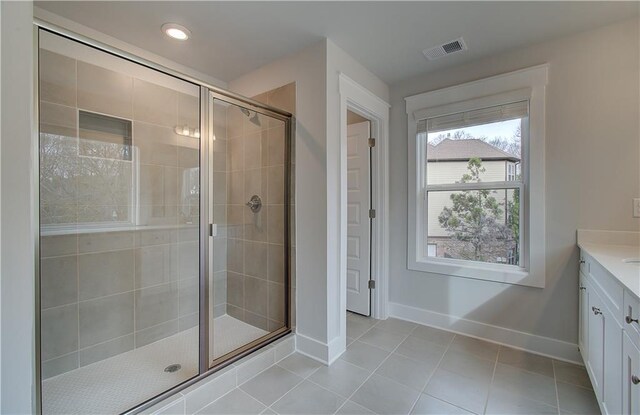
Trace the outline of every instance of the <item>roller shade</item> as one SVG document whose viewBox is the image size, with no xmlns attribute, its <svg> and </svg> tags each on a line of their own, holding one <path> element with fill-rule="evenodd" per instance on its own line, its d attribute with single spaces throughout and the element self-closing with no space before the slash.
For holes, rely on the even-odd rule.
<svg viewBox="0 0 640 415">
<path fill-rule="evenodd" d="M 479 125 L 528 117 L 529 105 L 528 101 L 521 101 L 512 103 L 473 110 L 440 116 L 418 121 L 418 133 L 423 133 L 428 131 L 430 133 L 463 128 Z"/>
</svg>

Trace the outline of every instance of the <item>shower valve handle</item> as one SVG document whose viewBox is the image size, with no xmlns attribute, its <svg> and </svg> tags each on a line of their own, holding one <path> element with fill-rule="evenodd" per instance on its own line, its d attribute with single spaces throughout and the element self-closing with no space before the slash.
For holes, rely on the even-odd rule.
<svg viewBox="0 0 640 415">
<path fill-rule="evenodd" d="M 250 200 L 246 203 L 246 207 L 247 205 L 253 213 L 256 213 L 260 211 L 262 206 L 262 202 L 259 196 L 257 195 L 253 195 Z"/>
</svg>

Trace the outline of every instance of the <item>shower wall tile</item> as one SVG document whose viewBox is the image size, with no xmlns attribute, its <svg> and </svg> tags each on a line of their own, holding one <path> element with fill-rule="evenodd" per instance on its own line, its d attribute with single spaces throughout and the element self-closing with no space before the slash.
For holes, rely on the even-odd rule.
<svg viewBox="0 0 640 415">
<path fill-rule="evenodd" d="M 133 144 L 138 153 L 140 163 L 167 166 L 178 166 L 178 137 L 172 128 L 136 121 L 133 124 Z"/>
<path fill-rule="evenodd" d="M 155 245 L 138 248 L 135 251 L 135 288 L 142 288 L 178 280 L 178 250 L 176 244 L 166 244 L 164 245 Z"/>
<path fill-rule="evenodd" d="M 244 309 L 262 316 L 267 316 L 267 306 L 268 282 L 264 280 L 245 275 L 244 278 L 244 290 L 245 288 Z"/>
<path fill-rule="evenodd" d="M 263 315 L 259 315 L 246 310 L 245 309 L 243 321 L 255 327 L 257 327 L 263 330 L 268 330 L 268 323 L 267 318 Z"/>
<path fill-rule="evenodd" d="M 227 269 L 230 271 L 240 273 L 244 273 L 244 241 L 236 239 L 228 239 L 227 265 Z"/>
<path fill-rule="evenodd" d="M 296 98 L 296 83 L 290 83 L 288 84 L 270 91 L 269 95 L 268 104 L 294 114 L 295 114 Z"/>
<path fill-rule="evenodd" d="M 227 266 L 227 238 L 215 238 L 213 241 L 213 248 L 212 271 L 216 274 L 220 272 L 226 272 Z"/>
<path fill-rule="evenodd" d="M 267 270 L 268 276 L 268 280 L 272 282 L 284 283 L 285 264 L 284 263 L 284 246 L 277 244 L 268 244 L 268 265 Z"/>
<path fill-rule="evenodd" d="M 179 289 L 179 317 L 181 317 L 198 312 L 199 306 L 199 282 L 198 278 L 191 278 L 178 281 Z"/>
<path fill-rule="evenodd" d="M 244 214 L 245 206 L 241 205 L 227 205 L 227 238 L 233 238 L 242 239 L 244 238 L 245 220 Z"/>
<path fill-rule="evenodd" d="M 165 244 L 175 244 L 177 241 L 177 231 L 174 229 L 152 229 L 148 230 L 142 230 L 135 232 L 135 236 L 134 238 L 136 247 L 142 247 Z"/>
<path fill-rule="evenodd" d="M 40 241 L 40 253 L 42 258 L 66 255 L 75 254 L 77 253 L 77 234 L 71 233 L 72 234 L 58 235 L 51 235 L 41 236 Z"/>
<path fill-rule="evenodd" d="M 41 102 L 39 112 L 40 132 L 62 135 L 69 137 L 77 137 L 77 108 L 46 102 Z"/>
<path fill-rule="evenodd" d="M 227 300 L 227 282 L 226 277 L 223 279 L 218 281 L 214 281 L 212 285 L 213 293 L 213 306 L 215 307 L 222 304 L 226 304 Z M 221 272 L 217 274 L 222 274 Z"/>
<path fill-rule="evenodd" d="M 227 154 L 227 161 L 228 171 L 232 172 L 244 169 L 245 165 L 244 151 L 245 139 L 242 135 L 231 139 L 228 141 L 227 146 L 228 151 Z"/>
<path fill-rule="evenodd" d="M 75 255 L 50 258 L 43 258 L 41 262 L 41 275 L 40 279 L 41 305 L 42 309 L 45 309 L 77 302 L 78 290 L 78 257 Z"/>
<path fill-rule="evenodd" d="M 243 199 L 245 203 L 251 199 L 253 195 L 258 195 L 264 204 L 266 202 L 267 186 L 268 185 L 267 178 L 267 170 L 264 168 L 258 168 L 256 169 L 248 169 L 244 171 L 244 194 Z"/>
<path fill-rule="evenodd" d="M 177 125 L 177 114 L 178 92 L 168 88 L 138 79 L 134 79 L 133 98 L 133 114 L 135 119 L 157 125 L 164 125 L 173 128 Z M 194 125 L 189 127 L 195 128 L 200 126 Z"/>
<path fill-rule="evenodd" d="M 250 241 L 267 242 L 267 212 L 268 208 L 265 206 L 258 212 L 254 213 L 242 206 L 238 206 L 237 209 L 239 213 L 244 213 L 244 238 Z"/>
<path fill-rule="evenodd" d="M 177 333 L 180 329 L 178 320 L 175 319 L 140 330 L 136 331 L 135 336 L 135 347 L 138 348 L 162 339 Z"/>
<path fill-rule="evenodd" d="M 108 251 L 129 249 L 134 247 L 135 233 L 128 231 L 121 232 L 83 233 L 78 235 L 78 249 L 79 253 L 91 253 Z"/>
<path fill-rule="evenodd" d="M 273 166 L 268 168 L 266 176 L 268 181 L 268 189 L 267 204 L 284 204 L 284 189 L 285 185 L 284 178 L 284 166 Z"/>
<path fill-rule="evenodd" d="M 244 308 L 244 275 L 232 272 L 227 272 L 227 303 L 240 308 Z"/>
<path fill-rule="evenodd" d="M 58 103 L 69 106 L 76 106 L 76 60 L 49 51 L 41 49 L 39 55 L 39 75 L 40 79 L 39 86 L 39 92 L 40 100 L 50 102 Z"/>
<path fill-rule="evenodd" d="M 268 308 L 267 315 L 269 319 L 278 322 L 283 323 L 285 315 L 285 288 L 283 284 L 271 283 L 271 281 L 268 285 Z"/>
<path fill-rule="evenodd" d="M 227 314 L 232 317 L 240 320 L 245 321 L 244 315 L 245 313 L 243 308 L 239 307 L 229 304 L 227 304 Z"/>
<path fill-rule="evenodd" d="M 243 123 L 245 116 L 237 106 L 231 105 L 227 110 L 227 139 L 231 141 L 235 138 L 243 134 Z"/>
<path fill-rule="evenodd" d="M 82 109 L 124 118 L 129 119 L 133 118 L 132 104 L 133 100 L 133 78 L 129 76 L 80 61 L 77 61 L 77 106 Z"/>
<path fill-rule="evenodd" d="M 184 279 L 197 278 L 199 275 L 199 242 L 195 241 L 190 241 L 186 242 L 178 242 L 178 279 Z"/>
<path fill-rule="evenodd" d="M 268 240 L 270 243 L 283 244 L 284 242 L 284 205 L 270 205 L 268 211 Z"/>
<path fill-rule="evenodd" d="M 199 325 L 199 313 L 193 313 L 179 318 L 179 330 L 182 331 L 195 327 Z M 193 336 L 197 337 L 197 330 Z M 197 343 L 197 338 L 194 342 L 194 344 Z"/>
<path fill-rule="evenodd" d="M 213 171 L 218 172 L 225 172 L 227 169 L 227 152 L 228 144 L 227 140 L 223 138 L 218 138 L 216 135 L 216 139 L 213 143 L 213 156 L 212 167 Z"/>
<path fill-rule="evenodd" d="M 76 351 L 78 347 L 78 308 L 77 304 L 68 305 L 46 309 L 41 312 L 41 328 L 42 360 L 44 361 L 59 357 Z"/>
<path fill-rule="evenodd" d="M 178 92 L 177 94 L 178 106 L 177 104 L 178 116 L 177 125 L 183 126 L 186 125 L 192 128 L 199 128 L 200 124 L 199 121 L 199 105 L 200 107 L 199 97 Z"/>
<path fill-rule="evenodd" d="M 228 188 L 227 186 L 228 196 L 227 203 L 237 205 L 244 205 L 249 199 L 245 200 L 244 185 L 244 171 L 235 171 L 227 174 L 228 180 Z"/>
<path fill-rule="evenodd" d="M 79 255 L 78 259 L 79 281 L 79 298 L 81 301 L 125 292 L 133 290 L 134 276 L 134 256 L 132 250 L 122 250 L 118 251 L 113 251 Z"/>
<path fill-rule="evenodd" d="M 177 137 L 178 147 L 178 166 L 183 167 L 195 168 L 200 166 L 200 155 L 199 151 L 200 141 L 192 138 L 179 136 Z"/>
<path fill-rule="evenodd" d="M 81 302 L 79 308 L 79 331 L 80 335 L 79 346 L 83 348 L 129 334 L 134 332 L 134 292 L 129 292 Z"/>
<path fill-rule="evenodd" d="M 213 172 L 213 192 L 212 196 L 214 205 L 223 205 L 227 203 L 227 197 L 228 189 L 227 191 L 228 182 L 228 174 L 224 172 Z"/>
<path fill-rule="evenodd" d="M 253 169 L 258 168 L 262 166 L 262 137 L 267 133 L 260 130 L 245 136 L 244 139 L 244 147 L 243 151 L 244 155 L 244 169 Z"/>
<path fill-rule="evenodd" d="M 78 362 L 78 352 L 74 352 L 57 358 L 42 362 L 42 380 L 70 371 L 79 367 Z"/>
<path fill-rule="evenodd" d="M 135 326 L 136 330 L 141 330 L 177 318 L 179 302 L 178 297 L 178 283 L 170 283 L 141 289 L 135 291 Z"/>
<path fill-rule="evenodd" d="M 120 337 L 80 350 L 78 356 L 80 366 L 85 366 L 92 363 L 112 357 L 116 355 L 134 349 L 134 338 L 133 333 L 125 336 Z"/>
<path fill-rule="evenodd" d="M 267 267 L 268 247 L 266 243 L 247 241 L 245 241 L 244 256 L 244 271 L 246 275 L 260 278 L 266 280 L 268 269 Z"/>
<path fill-rule="evenodd" d="M 267 130 L 267 147 L 264 152 L 267 157 L 267 166 L 284 165 L 284 155 L 285 151 L 284 140 L 285 136 L 284 131 L 284 122 L 280 122 L 279 126 Z"/>
</svg>

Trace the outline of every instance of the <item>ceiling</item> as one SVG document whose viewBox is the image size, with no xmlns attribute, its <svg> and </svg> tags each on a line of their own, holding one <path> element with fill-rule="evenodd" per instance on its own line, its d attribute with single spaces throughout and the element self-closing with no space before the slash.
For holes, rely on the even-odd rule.
<svg viewBox="0 0 640 415">
<path fill-rule="evenodd" d="M 185 2 L 179 1 L 157 2 L 44 1 L 35 3 L 39 7 L 222 80 L 230 81 L 269 62 L 295 52 L 323 38 L 327 37 L 388 84 L 420 74 L 460 64 L 508 50 L 601 26 L 638 15 L 639 3 L 631 2 L 336 2 Z M 470 50 L 430 62 L 425 59 L 421 50 L 463 36 Z M 164 37 L 159 28 L 166 22 L 179 23 L 191 30 L 193 36 L 186 43 Z"/>
</svg>

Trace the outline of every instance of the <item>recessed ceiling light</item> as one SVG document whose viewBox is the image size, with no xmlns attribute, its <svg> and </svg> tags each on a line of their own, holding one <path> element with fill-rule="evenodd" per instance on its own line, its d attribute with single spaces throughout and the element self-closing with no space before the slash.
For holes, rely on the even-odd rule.
<svg viewBox="0 0 640 415">
<path fill-rule="evenodd" d="M 180 40 L 187 40 L 191 36 L 191 32 L 183 26 L 173 23 L 165 23 L 162 27 L 162 31 L 168 36 L 175 39 Z"/>
</svg>

